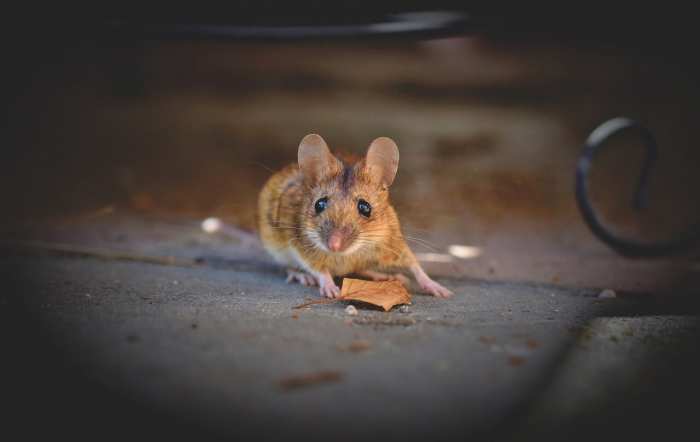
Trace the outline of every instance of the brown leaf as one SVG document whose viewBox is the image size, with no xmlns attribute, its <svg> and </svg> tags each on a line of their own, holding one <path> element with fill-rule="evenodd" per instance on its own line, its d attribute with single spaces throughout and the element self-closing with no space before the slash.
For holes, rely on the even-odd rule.
<svg viewBox="0 0 700 442">
<path fill-rule="evenodd" d="M 352 300 L 364 302 L 382 307 L 385 311 L 389 311 L 393 306 L 401 304 L 411 304 L 411 299 L 410 295 L 400 281 L 369 281 L 347 278 L 343 278 L 340 300 Z"/>
</svg>

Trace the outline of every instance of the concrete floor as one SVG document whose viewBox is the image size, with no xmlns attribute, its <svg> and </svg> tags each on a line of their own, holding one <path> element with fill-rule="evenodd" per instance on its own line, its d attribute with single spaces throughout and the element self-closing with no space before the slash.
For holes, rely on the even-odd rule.
<svg viewBox="0 0 700 442">
<path fill-rule="evenodd" d="M 361 440 L 365 439 L 442 440 L 471 438 L 488 440 L 569 439 L 623 435 L 641 437 L 679 432 L 689 421 L 682 399 L 696 397 L 696 340 L 700 331 L 697 303 L 693 298 L 630 294 L 609 299 L 600 298 L 598 289 L 576 289 L 544 284 L 442 278 L 442 282 L 456 293 L 449 301 L 415 294 L 411 307 L 386 313 L 358 305 L 358 316 L 346 315 L 344 303 L 317 305 L 295 311 L 293 307 L 318 296 L 315 290 L 285 283 L 282 272 L 264 261 L 237 259 L 234 246 L 231 253 L 192 268 L 11 250 L 3 255 L 4 280 L 15 283 L 15 290 L 2 294 L 4 366 L 9 387 L 6 399 L 15 405 L 6 421 L 29 437 L 47 432 L 76 439 L 146 437 L 205 440 L 245 435 L 254 440 Z M 329 380 L 292 387 L 296 377 L 325 373 Z M 192 253 L 193 247 L 180 247 L 180 257 Z M 209 251 L 222 244 L 212 240 Z"/>
</svg>

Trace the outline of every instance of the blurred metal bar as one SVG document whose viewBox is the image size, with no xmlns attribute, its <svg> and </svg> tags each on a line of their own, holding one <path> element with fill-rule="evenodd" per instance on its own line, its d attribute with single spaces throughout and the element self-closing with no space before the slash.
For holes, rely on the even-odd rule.
<svg viewBox="0 0 700 442">
<path fill-rule="evenodd" d="M 455 11 L 430 11 L 426 12 L 409 12 L 389 15 L 382 21 L 359 23 L 312 25 L 276 25 L 197 24 L 190 21 L 186 23 L 143 23 L 115 20 L 110 22 L 110 29 L 137 38 L 178 39 L 255 40 L 268 41 L 289 41 L 313 39 L 351 39 L 391 37 L 432 38 L 476 32 L 484 29 L 484 24 L 472 18 L 466 13 Z"/>
</svg>

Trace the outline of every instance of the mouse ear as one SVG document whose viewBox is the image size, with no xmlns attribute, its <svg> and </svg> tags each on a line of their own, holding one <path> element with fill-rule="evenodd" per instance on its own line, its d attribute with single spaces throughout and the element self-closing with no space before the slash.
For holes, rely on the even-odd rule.
<svg viewBox="0 0 700 442">
<path fill-rule="evenodd" d="M 301 140 L 298 151 L 298 164 L 305 178 L 313 182 L 317 182 L 321 177 L 337 173 L 340 169 L 339 161 L 331 153 L 325 141 L 320 135 L 314 134 L 308 134 Z"/>
<path fill-rule="evenodd" d="M 387 137 L 379 137 L 372 142 L 368 149 L 365 161 L 366 172 L 371 176 L 372 180 L 387 189 L 393 182 L 398 169 L 399 155 L 398 147 L 394 141 Z"/>
</svg>

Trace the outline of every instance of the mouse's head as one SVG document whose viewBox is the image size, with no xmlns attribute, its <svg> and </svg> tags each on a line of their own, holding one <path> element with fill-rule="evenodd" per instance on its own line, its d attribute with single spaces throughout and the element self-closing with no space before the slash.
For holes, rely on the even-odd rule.
<svg viewBox="0 0 700 442">
<path fill-rule="evenodd" d="M 380 242 L 387 233 L 387 222 L 392 219 L 387 191 L 394 179 L 398 168 L 399 154 L 397 144 L 389 138 L 383 137 L 377 138 L 370 144 L 366 156 L 358 161 L 342 161 L 332 154 L 321 136 L 310 133 L 301 140 L 298 153 L 298 163 L 304 179 L 305 191 L 302 204 L 302 227 L 305 235 L 317 249 L 327 253 L 351 254 L 366 246 Z"/>
</svg>

